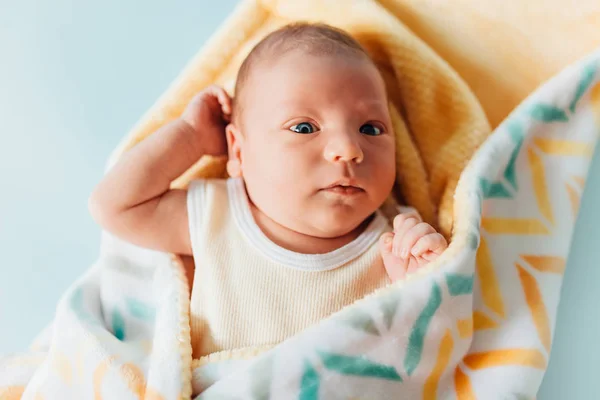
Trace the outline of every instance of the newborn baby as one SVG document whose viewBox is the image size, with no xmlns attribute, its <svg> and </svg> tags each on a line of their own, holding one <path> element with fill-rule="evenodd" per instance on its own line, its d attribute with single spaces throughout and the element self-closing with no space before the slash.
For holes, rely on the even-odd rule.
<svg viewBox="0 0 600 400">
<path fill-rule="evenodd" d="M 195 269 L 187 272 L 192 286 L 190 307 L 193 355 L 197 358 L 221 351 L 221 358 L 266 348 L 280 342 L 372 292 L 433 261 L 447 246 L 445 239 L 413 211 L 399 213 L 390 227 L 379 209 L 391 193 L 396 172 L 395 143 L 384 82 L 375 64 L 360 45 L 346 33 L 326 25 L 301 23 L 287 26 L 268 35 L 251 51 L 239 70 L 233 102 L 222 88 L 211 86 L 194 97 L 180 118 L 166 125 L 122 156 L 95 189 L 90 199 L 91 216 L 106 230 L 127 241 L 143 247 L 195 257 Z M 186 191 L 170 189 L 169 184 L 205 155 L 226 155 L 229 180 L 193 180 Z"/>
</svg>

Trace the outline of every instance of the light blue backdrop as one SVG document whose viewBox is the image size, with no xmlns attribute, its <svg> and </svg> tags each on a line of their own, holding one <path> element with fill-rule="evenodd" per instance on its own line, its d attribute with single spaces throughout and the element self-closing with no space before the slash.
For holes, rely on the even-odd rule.
<svg viewBox="0 0 600 400">
<path fill-rule="evenodd" d="M 50 321 L 60 295 L 94 260 L 98 253 L 99 231 L 87 213 L 87 197 L 101 176 L 106 157 L 122 137 L 172 81 L 203 42 L 233 8 L 236 1 L 121 1 L 29 0 L 13 2 L 0 1 L 0 255 L 0 353 L 23 350 L 39 330 Z M 600 204 L 600 163 L 597 159 L 589 178 L 565 279 L 552 358 L 539 398 L 543 400 L 600 398 L 600 387 L 595 381 L 600 359 L 599 337 L 600 269 L 596 260 L 600 260 L 600 218 L 595 204 Z"/>
</svg>

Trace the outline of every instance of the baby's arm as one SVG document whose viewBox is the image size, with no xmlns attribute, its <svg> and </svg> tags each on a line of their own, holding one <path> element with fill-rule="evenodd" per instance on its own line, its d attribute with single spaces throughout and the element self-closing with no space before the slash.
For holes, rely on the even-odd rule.
<svg viewBox="0 0 600 400">
<path fill-rule="evenodd" d="M 171 182 L 182 174 L 204 155 L 225 155 L 227 150 L 225 131 L 225 126 L 231 112 L 230 98 L 223 89 L 213 86 L 198 94 L 190 103 L 180 118 L 164 126 L 123 155 L 95 188 L 89 200 L 90 213 L 99 225 L 112 234 L 136 245 L 157 250 L 188 255 L 192 253 L 188 225 L 187 204 L 187 191 L 170 189 Z"/>
<path fill-rule="evenodd" d="M 380 250 L 386 270 L 390 278 L 393 281 L 404 278 L 406 274 L 411 273 L 433 261 L 447 248 L 447 243 L 444 237 L 439 233 L 430 225 L 422 221 L 420 215 L 415 211 L 408 211 L 400 214 L 395 217 L 393 224 L 394 232 L 383 234 L 380 241 Z"/>
</svg>

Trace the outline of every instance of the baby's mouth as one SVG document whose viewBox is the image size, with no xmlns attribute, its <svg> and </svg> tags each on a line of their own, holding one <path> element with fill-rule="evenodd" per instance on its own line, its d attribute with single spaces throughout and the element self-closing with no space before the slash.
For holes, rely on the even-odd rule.
<svg viewBox="0 0 600 400">
<path fill-rule="evenodd" d="M 325 190 L 332 193 L 343 195 L 353 195 L 358 194 L 364 192 L 364 190 L 358 187 L 352 186 L 347 186 L 337 185 L 335 186 L 326 188 Z"/>
<path fill-rule="evenodd" d="M 347 196 L 356 195 L 364 192 L 364 190 L 353 182 L 347 181 L 340 181 L 326 187 L 322 190 L 330 193 Z"/>
</svg>

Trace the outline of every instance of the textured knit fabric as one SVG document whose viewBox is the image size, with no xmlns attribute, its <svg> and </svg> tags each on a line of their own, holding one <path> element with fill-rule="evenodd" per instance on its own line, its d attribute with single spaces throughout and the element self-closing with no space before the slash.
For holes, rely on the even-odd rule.
<svg viewBox="0 0 600 400">
<path fill-rule="evenodd" d="M 386 219 L 377 212 L 364 231 L 355 240 L 341 248 L 325 254 L 299 254 L 277 246 L 264 235 L 253 219 L 242 178 L 223 180 L 196 180 L 190 185 L 188 193 L 188 209 L 191 240 L 196 266 L 191 299 L 191 331 L 193 354 L 196 358 L 220 351 L 276 344 L 329 316 L 342 308 L 390 283 L 378 251 L 378 240 L 382 233 L 390 229 Z"/>
</svg>

